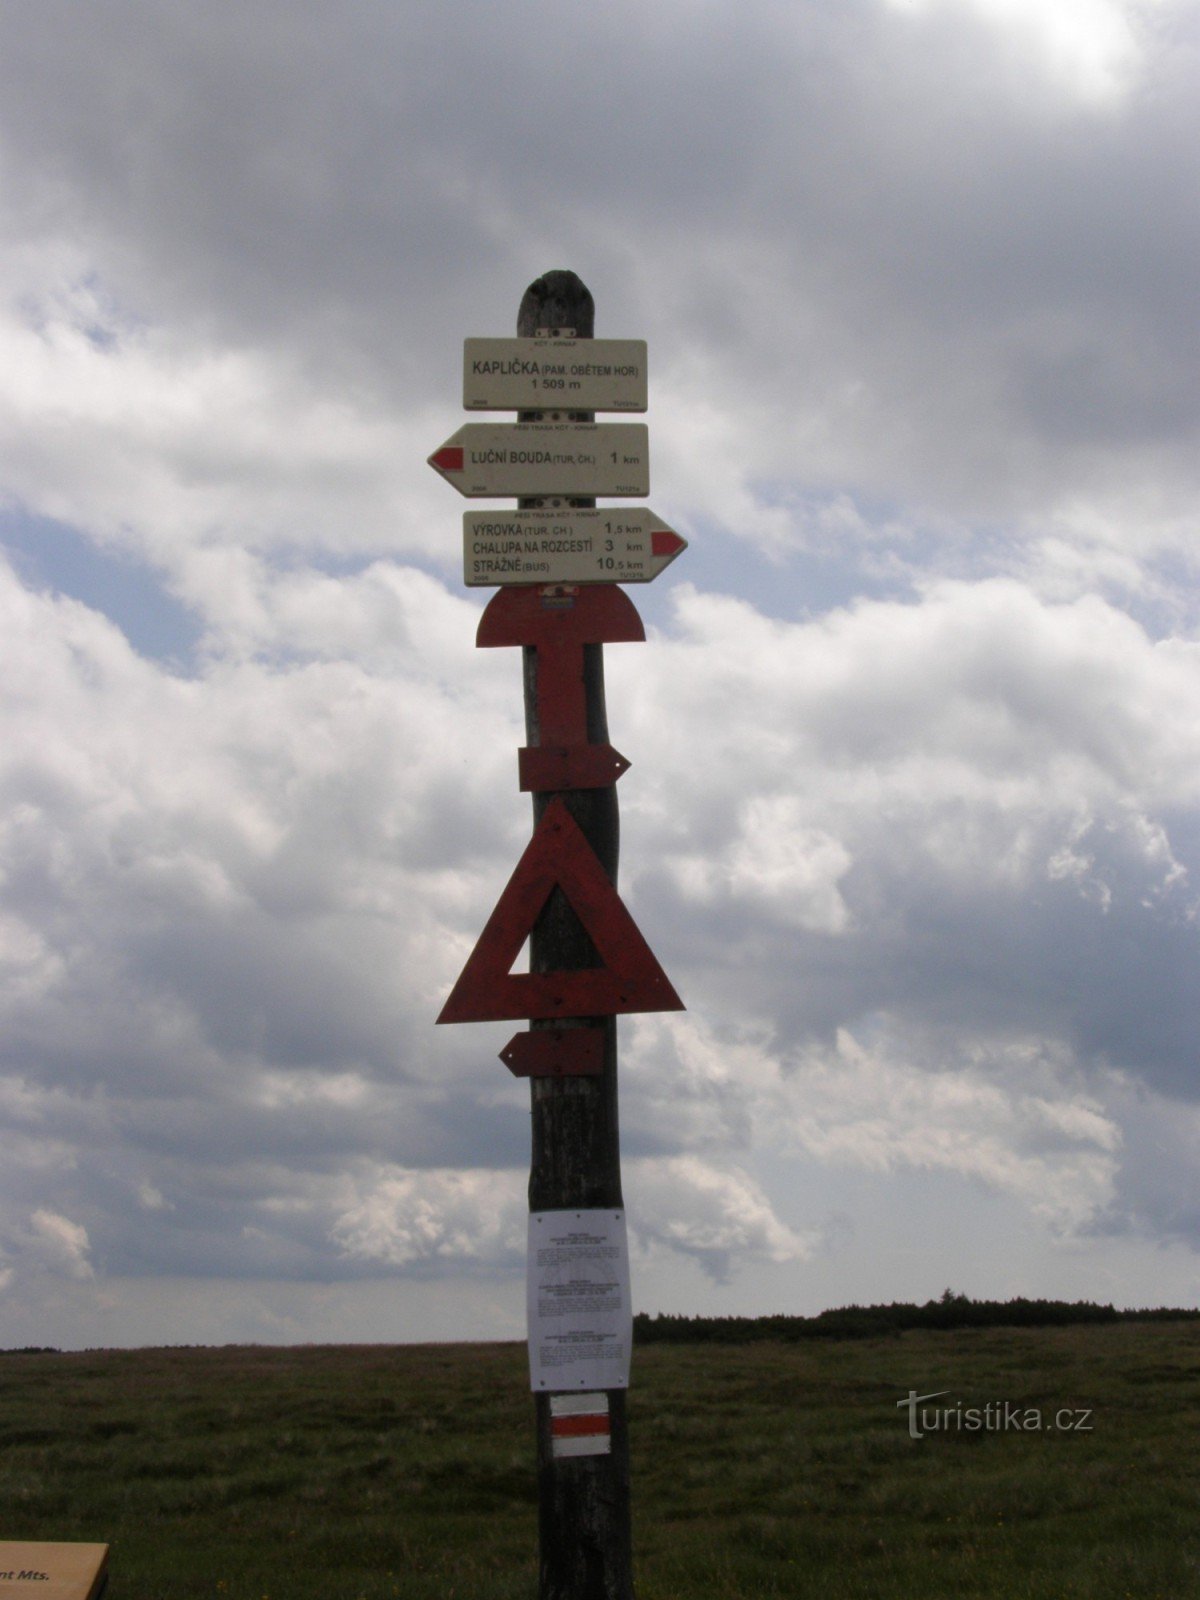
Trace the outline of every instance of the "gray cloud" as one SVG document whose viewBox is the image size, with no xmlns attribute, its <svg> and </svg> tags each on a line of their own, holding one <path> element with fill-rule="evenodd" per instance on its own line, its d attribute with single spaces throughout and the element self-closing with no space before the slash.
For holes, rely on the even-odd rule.
<svg viewBox="0 0 1200 1600">
<path fill-rule="evenodd" d="M 369 386 L 389 409 L 413 403 L 472 314 L 487 328 L 511 324 L 521 283 L 561 252 L 593 272 L 607 327 L 648 331 L 661 372 L 685 382 L 694 359 L 713 388 L 762 403 L 773 419 L 749 467 L 875 492 L 883 488 L 968 517 L 1053 510 L 1075 493 L 1117 496 L 1134 473 L 1176 494 L 1195 492 L 1195 335 L 1190 308 L 1198 241 L 1189 170 L 1196 105 L 1186 38 L 1131 36 L 1134 66 L 1111 96 L 1080 95 L 1039 50 L 1036 30 L 1015 46 L 989 17 L 952 5 L 909 16 L 864 0 L 852 6 L 744 7 L 735 30 L 716 12 L 690 16 L 683 47 L 677 14 L 624 6 L 593 15 L 530 8 L 524 29 L 486 8 L 471 8 L 448 39 L 442 17 L 415 9 L 352 3 L 332 14 L 266 5 L 214 13 L 201 28 L 184 6 L 113 5 L 100 27 L 55 4 L 9 13 L 4 128 L 25 201 L 20 220 L 53 236 L 62 218 L 78 217 L 105 254 L 104 277 L 136 285 L 143 315 L 186 322 L 235 346 L 265 346 L 315 368 L 326 392 Z"/>
<path fill-rule="evenodd" d="M 658 632 L 608 653 L 612 737 L 635 765 L 623 784 L 623 892 L 692 1011 L 624 1024 L 631 1226 L 655 1293 L 721 1295 L 746 1273 L 795 1295 L 840 1250 L 887 1253 L 853 1175 L 885 1176 L 917 1216 L 928 1183 L 996 1236 L 1003 1215 L 1110 1264 L 1163 1240 L 1196 1245 L 1189 1121 L 1195 1107 L 1198 688 L 1195 631 L 1196 398 L 1195 5 L 1089 0 L 1054 32 L 1038 7 L 875 2 L 687 8 L 460 8 L 454 16 L 393 4 L 73 7 L 17 4 L 0 25 L 0 155 L 7 185 L 0 269 L 0 509 L 29 545 L 49 517 L 92 547 L 91 590 L 59 549 L 0 575 L 1 1109 L 13 1151 L 0 1178 L 0 1323 L 27 1341 L 36 1305 L 75 1330 L 146 1315 L 142 1278 L 195 1318 L 189 1276 L 224 1284 L 233 1328 L 327 1327 L 319 1297 L 277 1286 L 342 1283 L 378 1316 L 377 1279 L 400 1281 L 508 1327 L 487 1293 L 515 1271 L 528 1135 L 524 1095 L 494 1057 L 510 1030 L 431 1025 L 528 832 L 528 800 L 516 792 L 520 661 L 472 647 L 480 600 L 457 589 L 458 509 L 423 461 L 456 424 L 458 340 L 510 328 L 524 283 L 551 265 L 575 265 L 597 294 L 600 331 L 650 339 L 656 506 L 693 539 L 687 562 L 640 601 Z M 189 625 L 152 663 L 100 612 L 132 562 Z M 800 1215 L 828 1181 L 844 1185 L 829 1215 Z"/>
</svg>

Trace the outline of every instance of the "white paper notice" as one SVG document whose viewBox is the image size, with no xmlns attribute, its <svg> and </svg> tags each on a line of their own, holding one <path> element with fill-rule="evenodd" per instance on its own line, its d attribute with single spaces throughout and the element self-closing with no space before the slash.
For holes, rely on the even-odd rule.
<svg viewBox="0 0 1200 1600">
<path fill-rule="evenodd" d="M 529 1219 L 527 1269 L 527 1314 L 531 1386 L 534 1391 L 602 1390 L 628 1387 L 632 1330 L 627 1241 L 623 1210 L 591 1209 L 531 1213 Z"/>
</svg>

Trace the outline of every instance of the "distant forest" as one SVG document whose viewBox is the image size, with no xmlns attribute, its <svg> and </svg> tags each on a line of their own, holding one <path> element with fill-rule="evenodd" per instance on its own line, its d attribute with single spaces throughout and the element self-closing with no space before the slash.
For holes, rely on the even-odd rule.
<svg viewBox="0 0 1200 1600">
<path fill-rule="evenodd" d="M 1200 1310 L 1168 1308 L 1117 1310 L 1110 1304 L 1017 1298 L 1006 1301 L 975 1300 L 947 1288 L 940 1298 L 921 1305 L 913 1303 L 842 1307 L 810 1316 L 779 1314 L 756 1317 L 719 1317 L 637 1313 L 633 1319 L 635 1345 L 657 1342 L 709 1342 L 798 1341 L 810 1339 L 845 1339 L 873 1337 L 918 1329 L 951 1329 L 973 1327 L 1042 1327 L 1115 1322 L 1193 1320 L 1200 1318 Z"/>
</svg>

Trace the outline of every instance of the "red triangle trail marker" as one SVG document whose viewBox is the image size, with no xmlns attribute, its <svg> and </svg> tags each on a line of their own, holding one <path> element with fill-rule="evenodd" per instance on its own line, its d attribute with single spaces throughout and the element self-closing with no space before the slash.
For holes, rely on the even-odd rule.
<svg viewBox="0 0 1200 1600">
<path fill-rule="evenodd" d="M 551 801 L 438 1018 L 439 1023 L 500 1020 L 573 1018 L 684 1009 L 683 1004 L 615 890 L 587 839 L 560 797 Z M 593 943 L 602 966 L 557 972 L 513 974 L 511 967 L 555 888 L 560 889 Z"/>
</svg>

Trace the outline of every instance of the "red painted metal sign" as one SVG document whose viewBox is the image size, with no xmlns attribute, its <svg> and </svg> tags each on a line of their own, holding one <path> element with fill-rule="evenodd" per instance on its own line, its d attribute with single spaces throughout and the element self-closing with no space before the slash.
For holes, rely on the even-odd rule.
<svg viewBox="0 0 1200 1600">
<path fill-rule="evenodd" d="M 518 751 L 519 786 L 522 792 L 556 792 L 613 786 L 629 768 L 630 762 L 608 743 L 570 747 L 523 747 Z"/>
<path fill-rule="evenodd" d="M 685 1009 L 563 800 L 552 799 L 440 1014 L 438 1023 L 516 1019 L 557 1019 Z M 513 974 L 511 968 L 555 888 L 560 889 L 591 939 L 602 964 L 595 968 L 546 973 Z"/>
<path fill-rule="evenodd" d="M 645 641 L 643 621 L 625 592 L 613 585 L 571 587 L 559 585 L 545 588 L 517 587 L 501 588 L 484 609 L 475 640 L 478 647 L 529 646 L 537 649 L 537 705 L 540 747 L 570 747 L 588 744 L 583 649 L 585 644 Z"/>
<path fill-rule="evenodd" d="M 541 1077 L 556 1076 L 599 1075 L 603 1072 L 604 1034 L 601 1028 L 591 1026 L 579 1028 L 554 1028 L 533 1030 L 515 1035 L 498 1055 L 515 1076 Z"/>
</svg>

